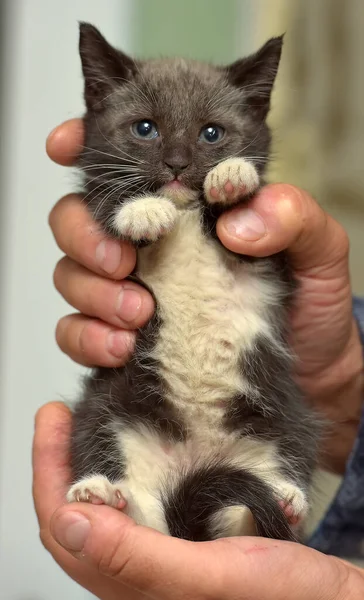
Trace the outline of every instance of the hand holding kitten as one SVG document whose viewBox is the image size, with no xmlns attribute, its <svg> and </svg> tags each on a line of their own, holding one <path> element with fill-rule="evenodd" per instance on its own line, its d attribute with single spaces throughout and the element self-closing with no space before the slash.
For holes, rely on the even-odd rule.
<svg viewBox="0 0 364 600">
<path fill-rule="evenodd" d="M 267 186 L 260 191 L 247 207 L 234 208 L 220 218 L 217 228 L 218 235 L 223 244 L 234 252 L 255 256 L 266 256 L 288 248 L 300 285 L 293 320 L 293 347 L 300 359 L 298 377 L 300 383 L 312 401 L 338 426 L 328 448 L 329 466 L 337 471 L 342 471 L 356 435 L 362 400 L 362 377 L 363 359 L 356 326 L 351 311 L 351 294 L 348 263 L 348 242 L 344 229 L 321 209 L 308 194 L 289 185 L 279 184 Z M 153 300 L 145 289 L 128 280 L 120 281 L 130 274 L 135 264 L 135 251 L 129 243 L 106 240 L 76 196 L 72 195 L 62 199 L 53 210 L 50 217 L 50 224 L 58 244 L 67 256 L 60 261 L 55 272 L 56 287 L 68 302 L 82 313 L 63 317 L 57 328 L 57 340 L 62 350 L 78 362 L 88 365 L 118 366 L 127 360 L 133 347 L 135 329 L 145 324 L 154 312 Z M 50 158 L 64 165 L 72 165 L 83 140 L 82 121 L 72 120 L 57 128 L 49 137 L 47 147 Z"/>
</svg>

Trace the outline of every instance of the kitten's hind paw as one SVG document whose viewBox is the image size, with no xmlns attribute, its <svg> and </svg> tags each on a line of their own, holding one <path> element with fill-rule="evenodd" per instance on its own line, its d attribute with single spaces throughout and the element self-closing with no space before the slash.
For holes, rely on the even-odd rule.
<svg viewBox="0 0 364 600">
<path fill-rule="evenodd" d="M 92 476 L 83 479 L 71 486 L 71 487 L 67 494 L 67 502 L 86 502 L 98 505 L 105 504 L 121 510 L 121 509 L 125 508 L 126 504 L 120 484 L 112 484 L 106 477 L 99 475 L 101 476 Z"/>
<path fill-rule="evenodd" d="M 306 516 L 308 511 L 308 504 L 305 493 L 295 485 L 287 482 L 276 488 L 276 495 L 280 506 L 285 514 L 288 521 L 291 525 L 295 526 L 301 523 Z"/>
<path fill-rule="evenodd" d="M 204 190 L 207 201 L 211 204 L 218 204 L 216 203 L 231 205 L 252 193 L 259 187 L 259 176 L 253 164 L 242 158 L 231 158 L 220 163 L 207 174 L 204 184 Z"/>
<path fill-rule="evenodd" d="M 161 236 L 171 231 L 177 221 L 178 211 L 172 202 L 166 198 L 150 196 L 138 198 L 129 201 L 120 207 L 115 215 L 113 224 L 115 229 L 122 238 L 135 242 L 145 241 L 154 242 L 158 240 Z"/>
</svg>

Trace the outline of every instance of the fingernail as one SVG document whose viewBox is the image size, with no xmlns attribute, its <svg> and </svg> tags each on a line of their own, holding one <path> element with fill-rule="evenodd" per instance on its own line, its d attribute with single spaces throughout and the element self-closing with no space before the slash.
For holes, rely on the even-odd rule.
<svg viewBox="0 0 364 600">
<path fill-rule="evenodd" d="M 99 267 L 109 274 L 114 273 L 118 268 L 121 261 L 121 246 L 116 242 L 109 240 L 102 240 L 98 245 L 96 249 L 96 261 Z"/>
<path fill-rule="evenodd" d="M 245 208 L 234 211 L 226 215 L 224 225 L 229 234 L 241 239 L 249 241 L 256 241 L 262 238 L 266 232 L 266 227 L 264 222 L 260 216 L 250 208 Z"/>
<path fill-rule="evenodd" d="M 109 333 L 107 339 L 106 343 L 107 351 L 115 357 L 118 358 L 123 358 L 127 354 L 132 351 L 135 337 L 131 332 L 125 331 L 118 331 Z"/>
<path fill-rule="evenodd" d="M 118 316 L 125 322 L 130 322 L 134 321 L 137 317 L 139 315 L 142 303 L 141 295 L 134 290 L 122 288 L 117 301 L 117 306 L 116 308 Z"/>
<path fill-rule="evenodd" d="M 52 528 L 52 533 L 57 542 L 66 549 L 75 552 L 80 552 L 83 548 L 91 528 L 91 524 L 84 515 L 76 512 L 66 512 L 56 519 Z"/>
</svg>

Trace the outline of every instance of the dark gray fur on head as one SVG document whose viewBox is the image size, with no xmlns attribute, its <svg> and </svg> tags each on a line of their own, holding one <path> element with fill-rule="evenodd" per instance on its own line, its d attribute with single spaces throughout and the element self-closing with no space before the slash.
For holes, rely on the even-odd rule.
<svg viewBox="0 0 364 600">
<path fill-rule="evenodd" d="M 256 53 L 225 67 L 219 67 L 196 61 L 173 58 L 138 61 L 113 48 L 92 25 L 80 24 L 80 52 L 85 83 L 85 97 L 87 112 L 85 117 L 86 131 L 85 148 L 80 158 L 79 167 L 87 167 L 86 187 L 90 207 L 112 235 L 113 229 L 109 220 L 111 209 L 119 203 L 122 190 L 115 188 L 114 193 L 106 184 L 115 178 L 109 165 L 117 165 L 124 156 L 124 172 L 129 182 L 127 193 L 154 192 L 171 179 L 171 172 L 166 163 L 184 161 L 190 163 L 183 176 L 182 182 L 192 189 L 201 191 L 206 174 L 215 165 L 230 156 L 249 158 L 262 176 L 269 156 L 270 133 L 265 121 L 270 105 L 270 97 L 280 59 L 283 37 L 273 38 Z M 135 138 L 129 130 L 133 122 L 146 117 L 158 122 L 162 137 L 146 144 Z M 198 143 L 198 132 L 206 123 L 218 123 L 229 130 L 229 135 L 221 144 L 209 147 Z M 107 203 L 101 203 L 104 189 L 109 192 Z M 107 163 L 107 168 L 100 167 L 100 163 Z"/>
</svg>

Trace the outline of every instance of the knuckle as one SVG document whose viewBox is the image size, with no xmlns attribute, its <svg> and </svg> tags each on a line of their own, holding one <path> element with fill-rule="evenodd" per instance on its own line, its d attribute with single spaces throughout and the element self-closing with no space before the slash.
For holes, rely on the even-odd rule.
<svg viewBox="0 0 364 600">
<path fill-rule="evenodd" d="M 333 565 L 335 576 L 333 579 L 333 597 L 339 600 L 339 599 L 350 598 L 360 600 L 363 598 L 364 590 L 364 576 L 359 569 L 349 564 L 344 562 L 339 559 L 335 558 Z"/>
<path fill-rule="evenodd" d="M 107 305 L 109 301 L 105 302 L 105 298 L 111 298 L 106 293 L 107 288 L 103 284 L 103 282 L 95 281 L 90 276 L 89 280 L 85 278 L 83 296 L 77 299 L 77 309 L 86 314 L 93 317 L 102 317 L 104 312 L 106 312 L 104 308 L 103 303 Z"/>
<path fill-rule="evenodd" d="M 55 227 L 57 223 L 58 214 L 60 209 L 60 207 L 62 200 L 59 200 L 53 207 L 50 212 L 48 218 L 48 224 L 54 234 L 55 231 Z"/>
<path fill-rule="evenodd" d="M 62 197 L 54 206 L 49 213 L 48 222 L 51 229 L 54 232 L 59 221 L 62 215 L 64 210 L 68 205 L 73 194 L 69 194 Z"/>
<path fill-rule="evenodd" d="M 67 263 L 67 257 L 63 256 L 57 263 L 53 273 L 53 281 L 54 285 L 59 293 L 62 287 L 62 286 L 64 271 L 64 269 Z"/>
<path fill-rule="evenodd" d="M 62 352 L 67 352 L 69 345 L 69 338 L 71 334 L 70 329 L 71 331 L 71 326 L 70 321 L 68 317 L 62 317 L 57 324 L 56 328 L 55 333 L 56 342 Z"/>
<path fill-rule="evenodd" d="M 46 528 L 42 528 L 41 526 L 39 533 L 39 537 L 42 544 L 45 549 L 49 551 L 51 546 L 51 535 L 48 529 Z"/>
<path fill-rule="evenodd" d="M 98 569 L 100 573 L 116 579 L 121 579 L 127 570 L 133 562 L 133 550 L 129 546 L 126 552 L 121 551 L 126 541 L 127 535 L 124 530 L 109 543 L 107 547 L 104 545 L 100 555 L 96 560 Z"/>
<path fill-rule="evenodd" d="M 79 331 L 78 340 L 78 346 L 79 350 L 83 357 L 92 360 L 97 353 L 98 355 L 99 345 L 98 340 L 95 340 L 95 336 L 93 334 L 93 330 L 95 323 L 95 319 L 86 317 L 83 322 L 83 324 Z"/>
<path fill-rule="evenodd" d="M 303 225 L 305 220 L 309 214 L 318 209 L 322 212 L 319 206 L 313 198 L 303 190 L 293 185 L 289 184 L 278 183 L 268 185 L 263 189 L 264 193 L 263 198 L 265 199 L 267 193 L 274 198 L 274 205 L 277 209 L 290 214 L 299 226 Z"/>
<path fill-rule="evenodd" d="M 344 257 L 348 257 L 350 250 L 350 242 L 349 237 L 347 233 L 343 227 L 338 223 L 337 224 L 337 231 L 336 236 L 337 242 L 339 246 Z"/>
<path fill-rule="evenodd" d="M 80 228 L 79 224 L 68 226 L 67 234 L 64 237 L 64 238 L 60 244 L 61 248 L 68 257 L 70 257 L 78 262 L 81 260 L 80 254 L 82 255 L 82 248 L 80 253 L 80 247 L 83 245 L 79 243 L 79 234 Z"/>
<path fill-rule="evenodd" d="M 38 425 L 41 423 L 43 416 L 45 412 L 45 406 L 41 406 L 36 412 L 34 419 L 35 425 L 35 429 L 37 429 Z M 34 441 L 36 442 L 37 440 L 35 439 Z"/>
</svg>

